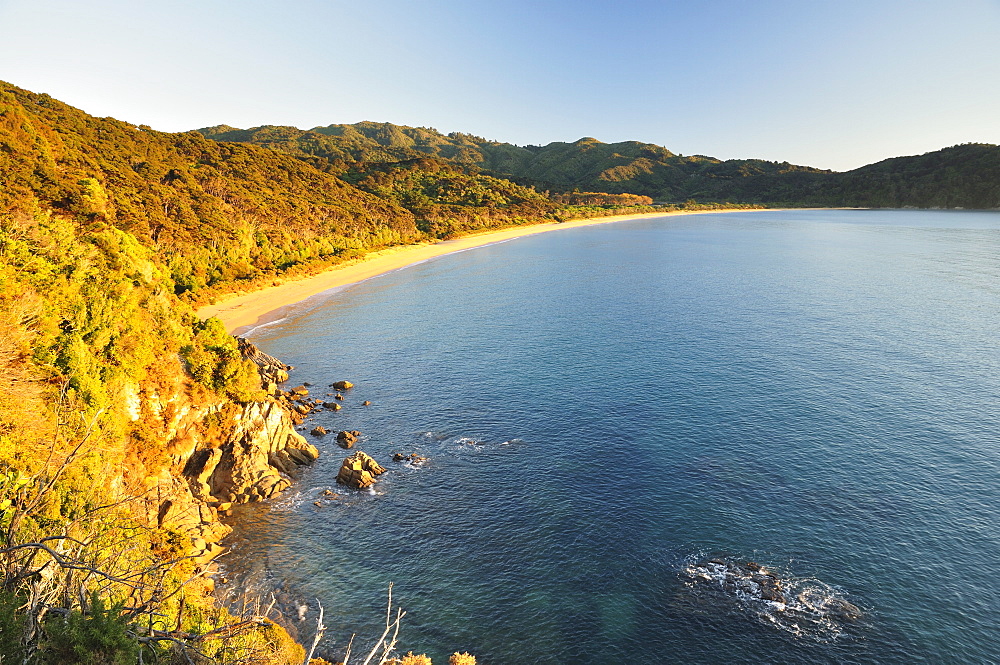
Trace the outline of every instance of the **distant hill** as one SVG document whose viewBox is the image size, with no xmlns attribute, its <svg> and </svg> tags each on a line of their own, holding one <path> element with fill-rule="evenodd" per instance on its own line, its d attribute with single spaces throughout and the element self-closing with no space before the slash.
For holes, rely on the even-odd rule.
<svg viewBox="0 0 1000 665">
<path fill-rule="evenodd" d="M 555 142 L 544 146 L 518 146 L 461 133 L 442 134 L 433 129 L 401 126 L 384 123 L 363 122 L 352 125 L 331 125 L 306 131 L 290 127 L 264 126 L 244 131 L 223 125 L 197 130 L 215 140 L 253 143 L 298 156 L 319 166 L 320 160 L 333 164 L 335 170 L 352 161 L 385 162 L 430 157 L 458 166 L 479 170 L 543 190 L 562 192 L 577 190 L 645 195 L 664 201 L 681 201 L 691 198 L 715 201 L 736 200 L 731 194 L 748 199 L 749 195 L 743 189 L 727 186 L 730 181 L 760 176 L 793 173 L 825 173 L 817 169 L 761 160 L 737 160 L 723 161 L 703 156 L 679 156 L 661 146 L 634 141 L 606 144 L 592 138 L 584 138 L 572 143 Z"/>
<path fill-rule="evenodd" d="M 644 195 L 663 202 L 721 202 L 726 201 L 780 205 L 1000 208 L 1000 147 L 986 144 L 967 144 L 912 157 L 899 157 L 843 173 L 765 160 L 720 160 L 700 155 L 680 156 L 661 146 L 633 141 L 608 144 L 589 137 L 570 143 L 555 142 L 544 146 L 516 146 L 462 133 L 443 134 L 431 128 L 416 128 L 383 123 L 363 122 L 351 125 L 330 125 L 309 130 L 271 126 L 243 130 L 222 126 L 197 130 L 215 140 L 253 143 L 291 154 L 322 168 L 342 173 L 351 163 L 394 162 L 430 157 L 463 169 L 480 171 L 543 191 L 566 192 L 577 190 Z"/>
<path fill-rule="evenodd" d="M 1000 208 L 1000 146 L 974 143 L 955 146 L 917 156 L 892 158 L 840 174 L 824 183 L 807 202 L 814 202 L 818 204 L 869 207 L 891 207 L 994 209 Z"/>
</svg>

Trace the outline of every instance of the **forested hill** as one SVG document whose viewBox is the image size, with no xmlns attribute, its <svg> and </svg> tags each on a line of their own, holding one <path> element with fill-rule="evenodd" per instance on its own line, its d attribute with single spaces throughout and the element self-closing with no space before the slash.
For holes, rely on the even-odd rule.
<svg viewBox="0 0 1000 665">
<path fill-rule="evenodd" d="M 69 215 L 84 225 L 110 225 L 129 233 L 144 244 L 155 247 L 168 264 L 179 291 L 192 290 L 351 251 L 408 241 L 418 234 L 412 214 L 398 205 L 361 191 L 288 155 L 251 145 L 211 141 L 196 132 L 168 134 L 109 118 L 96 118 L 47 96 L 0 83 L 0 209 L 6 215 L 30 216 L 38 208 Z"/>
<path fill-rule="evenodd" d="M 966 144 L 912 157 L 898 157 L 843 173 L 762 160 L 720 160 L 700 155 L 680 156 L 661 146 L 633 141 L 609 144 L 587 137 L 572 143 L 553 143 L 543 146 L 516 146 L 462 133 L 443 134 L 431 128 L 416 128 L 383 123 L 363 122 L 351 125 L 331 125 L 306 131 L 291 127 L 267 126 L 244 130 L 221 126 L 197 130 L 206 136 L 218 140 L 253 143 L 291 154 L 333 172 L 343 172 L 351 163 L 390 162 L 430 157 L 464 169 L 470 168 L 552 192 L 580 190 L 645 195 L 659 201 L 738 202 L 779 205 L 1000 208 L 1000 147 L 986 144 Z"/>
<path fill-rule="evenodd" d="M 708 202 L 753 198 L 754 190 L 731 185 L 732 181 L 764 182 L 758 177 L 798 173 L 825 173 L 817 169 L 761 160 L 720 160 L 703 156 L 680 156 L 661 146 L 633 141 L 608 144 L 589 137 L 570 143 L 557 142 L 542 146 L 517 146 L 462 133 L 443 134 L 431 128 L 415 128 L 386 123 L 362 122 L 352 125 L 331 125 L 306 131 L 291 127 L 267 126 L 244 130 L 221 126 L 199 129 L 205 136 L 222 141 L 239 141 L 270 147 L 299 157 L 322 167 L 325 162 L 336 172 L 352 162 L 383 162 L 430 157 L 458 166 L 482 170 L 494 176 L 533 186 L 537 189 L 558 192 L 577 190 L 644 195 L 663 201 L 676 202 L 692 199 Z"/>
<path fill-rule="evenodd" d="M 890 207 L 994 209 L 1000 208 L 1000 146 L 977 143 L 971 143 L 951 147 L 917 156 L 900 157 L 889 159 L 840 174 L 826 182 L 808 202 L 820 205 L 840 205 L 866 207 Z"/>
</svg>

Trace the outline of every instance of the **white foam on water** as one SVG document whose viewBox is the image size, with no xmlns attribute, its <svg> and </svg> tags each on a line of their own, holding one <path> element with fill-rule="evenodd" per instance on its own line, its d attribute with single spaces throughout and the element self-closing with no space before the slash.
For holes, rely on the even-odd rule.
<svg viewBox="0 0 1000 665">
<path fill-rule="evenodd" d="M 831 641 L 843 635 L 846 625 L 861 617 L 861 610 L 847 599 L 843 590 L 813 578 L 798 578 L 780 571 L 761 566 L 758 571 L 751 571 L 746 560 L 727 558 L 707 559 L 696 555 L 687 558 L 682 570 L 685 585 L 691 592 L 707 597 L 714 597 L 720 606 L 734 606 L 763 624 L 802 638 L 825 642 Z M 785 602 L 763 598 L 761 585 L 750 577 L 757 574 L 775 577 Z"/>
</svg>

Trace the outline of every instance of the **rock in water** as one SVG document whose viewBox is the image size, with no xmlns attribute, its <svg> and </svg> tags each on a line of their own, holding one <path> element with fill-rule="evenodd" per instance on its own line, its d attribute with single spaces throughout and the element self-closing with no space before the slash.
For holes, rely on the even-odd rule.
<svg viewBox="0 0 1000 665">
<path fill-rule="evenodd" d="M 310 432 L 314 436 L 323 436 L 329 432 L 322 426 L 317 426 Z"/>
<path fill-rule="evenodd" d="M 357 441 L 361 435 L 360 431 L 355 430 L 353 431 L 340 431 L 337 435 L 337 443 L 343 448 L 348 449 L 352 447 Z"/>
<path fill-rule="evenodd" d="M 348 381 L 338 381 L 330 385 L 334 388 L 338 390 L 348 390 L 352 388 L 354 384 Z"/>
<path fill-rule="evenodd" d="M 373 458 L 360 450 L 345 459 L 338 473 L 337 483 L 359 489 L 367 487 L 375 483 L 377 476 L 385 472 L 385 468 L 379 465 Z"/>
<path fill-rule="evenodd" d="M 786 602 L 784 591 L 781 582 L 775 574 L 753 561 L 743 562 L 713 559 L 695 564 L 689 569 L 696 578 L 717 583 L 728 593 L 739 593 L 749 598 L 781 604 Z"/>
<path fill-rule="evenodd" d="M 421 456 L 415 453 L 405 454 L 397 452 L 393 456 L 393 461 L 400 462 L 409 462 L 412 464 L 421 465 L 429 460 L 429 458 Z"/>
</svg>

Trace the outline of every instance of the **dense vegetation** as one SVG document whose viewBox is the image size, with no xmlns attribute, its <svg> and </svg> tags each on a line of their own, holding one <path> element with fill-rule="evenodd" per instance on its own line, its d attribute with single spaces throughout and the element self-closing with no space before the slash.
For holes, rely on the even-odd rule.
<svg viewBox="0 0 1000 665">
<path fill-rule="evenodd" d="M 932 207 L 1000 208 L 1000 147 L 983 144 L 961 145 L 915 157 L 899 157 L 843 173 L 762 160 L 720 160 L 703 156 L 679 156 L 663 147 L 634 141 L 608 144 L 587 137 L 574 142 L 522 147 L 459 133 L 444 135 L 431 128 L 415 128 L 382 123 L 364 122 L 351 125 L 332 125 L 305 131 L 293 128 L 268 126 L 243 131 L 223 126 L 198 130 L 212 139 L 264 145 L 300 157 L 333 172 L 340 172 L 353 162 L 394 162 L 428 156 L 464 169 L 475 169 L 550 193 L 550 200 L 564 202 L 559 197 L 577 190 L 646 196 L 661 202 L 736 202 L 795 206 Z"/>
<path fill-rule="evenodd" d="M 414 240 L 418 234 L 412 214 L 394 204 L 364 192 L 288 156 L 249 145 L 209 141 L 196 132 L 170 135 L 111 119 L 94 118 L 51 98 L 0 84 L 0 172 L 4 174 L 0 208 L 7 215 L 29 215 L 36 209 L 49 209 L 73 218 L 79 226 L 109 225 L 130 234 L 141 244 L 155 249 L 169 269 L 178 293 L 281 271 L 318 260 L 330 260 L 382 246 Z"/>
</svg>

